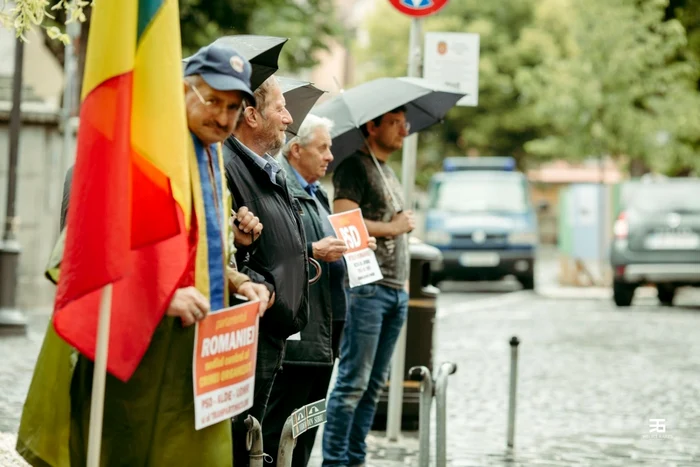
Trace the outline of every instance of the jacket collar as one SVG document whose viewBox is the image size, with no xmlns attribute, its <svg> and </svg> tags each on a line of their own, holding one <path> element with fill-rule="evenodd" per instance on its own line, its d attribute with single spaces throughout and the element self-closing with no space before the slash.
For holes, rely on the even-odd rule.
<svg viewBox="0 0 700 467">
<path fill-rule="evenodd" d="M 234 136 L 232 134 L 225 142 L 225 146 L 241 159 L 248 162 L 246 164 L 249 170 L 254 167 L 252 170 L 261 174 L 268 180 L 272 181 L 270 176 L 266 171 L 264 167 L 264 162 L 269 162 L 264 158 L 257 155 Z M 274 161 L 278 167 L 273 167 L 273 175 L 275 179 L 279 181 L 281 175 L 277 169 L 281 168 L 281 165 L 273 158 Z"/>
<path fill-rule="evenodd" d="M 286 177 L 287 185 L 291 195 L 296 198 L 308 199 L 311 200 L 312 198 L 309 194 L 301 185 L 294 172 L 293 167 L 289 163 L 286 157 L 282 156 L 280 164 L 284 171 Z"/>
</svg>

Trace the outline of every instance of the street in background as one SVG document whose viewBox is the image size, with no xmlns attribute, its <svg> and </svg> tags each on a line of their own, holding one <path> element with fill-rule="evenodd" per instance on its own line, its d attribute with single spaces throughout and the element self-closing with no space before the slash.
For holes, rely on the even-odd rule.
<svg viewBox="0 0 700 467">
<path fill-rule="evenodd" d="M 624 182 L 621 187 L 619 212 L 614 227 L 614 242 L 610 252 L 610 259 L 614 272 L 613 292 L 615 304 L 626 308 L 631 305 L 637 288 L 642 285 L 653 284 L 656 288 L 659 301 L 665 305 L 672 305 L 678 288 L 684 286 L 700 286 L 700 181 L 691 179 L 664 179 L 657 181 L 644 181 Z"/>
<path fill-rule="evenodd" d="M 443 171 L 432 177 L 428 193 L 428 211 L 426 215 L 425 239 L 427 243 L 441 249 L 444 260 L 433 264 L 433 283 L 437 284 L 446 279 L 481 281 L 488 280 L 498 280 L 508 275 L 514 276 L 527 291 L 535 288 L 535 254 L 538 243 L 537 214 L 530 198 L 527 180 L 524 174 L 515 170 L 515 160 L 510 157 L 488 157 L 470 158 L 446 158 Z"/>
</svg>

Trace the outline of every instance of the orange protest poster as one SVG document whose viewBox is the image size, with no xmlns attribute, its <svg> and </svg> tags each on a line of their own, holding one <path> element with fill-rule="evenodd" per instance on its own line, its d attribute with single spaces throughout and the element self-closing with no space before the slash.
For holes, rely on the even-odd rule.
<svg viewBox="0 0 700 467">
<path fill-rule="evenodd" d="M 374 253 L 368 246 L 369 236 L 360 208 L 353 210 L 331 215 L 328 218 L 338 238 L 345 241 L 348 249 L 344 255 L 346 262 L 350 288 L 371 283 L 382 279 L 383 277 Z"/>
<path fill-rule="evenodd" d="M 228 419 L 252 407 L 253 403 L 255 371 L 259 320 L 258 315 L 258 300 L 211 312 L 206 318 L 196 324 L 193 363 L 193 378 L 195 405 L 195 429 L 201 429 Z"/>
</svg>

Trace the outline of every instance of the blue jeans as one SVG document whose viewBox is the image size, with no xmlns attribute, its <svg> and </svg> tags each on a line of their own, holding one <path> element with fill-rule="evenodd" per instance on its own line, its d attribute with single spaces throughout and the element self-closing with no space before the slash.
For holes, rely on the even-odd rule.
<svg viewBox="0 0 700 467">
<path fill-rule="evenodd" d="M 375 284 L 370 284 L 348 290 L 348 311 L 341 346 L 337 380 L 327 404 L 327 422 L 324 428 L 323 445 L 323 466 L 350 466 L 361 465 L 365 462 L 366 450 L 365 439 L 371 428 L 380 391 L 385 385 L 388 378 L 389 366 L 396 342 L 407 315 L 408 295 L 406 291 Z"/>
</svg>

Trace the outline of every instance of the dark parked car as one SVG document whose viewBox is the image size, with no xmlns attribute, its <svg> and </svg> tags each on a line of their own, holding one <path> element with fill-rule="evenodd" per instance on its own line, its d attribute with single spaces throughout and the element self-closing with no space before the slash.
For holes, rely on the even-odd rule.
<svg viewBox="0 0 700 467">
<path fill-rule="evenodd" d="M 615 303 L 619 306 L 631 306 L 636 288 L 641 285 L 653 285 L 657 287 L 659 301 L 665 305 L 672 305 L 677 288 L 683 286 L 700 286 L 700 180 L 691 178 L 670 178 L 659 180 L 626 182 L 621 188 L 621 210 L 614 226 L 614 239 L 611 250 L 611 263 L 614 270 L 613 294 Z"/>
</svg>

